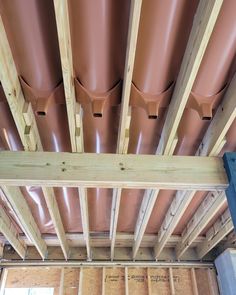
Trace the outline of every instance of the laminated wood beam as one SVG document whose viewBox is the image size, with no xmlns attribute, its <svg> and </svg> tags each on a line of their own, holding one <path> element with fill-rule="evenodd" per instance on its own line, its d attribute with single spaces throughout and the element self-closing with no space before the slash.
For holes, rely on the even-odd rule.
<svg viewBox="0 0 236 295">
<path fill-rule="evenodd" d="M 23 94 L 15 65 L 5 31 L 1 17 L 0 18 L 0 35 L 1 39 L 0 50 L 0 72 L 1 82 L 11 111 L 19 134 L 23 145 L 26 151 L 42 151 L 43 149 L 37 126 L 31 104 L 26 102 Z M 53 189 L 44 188 L 44 194 L 49 211 L 56 231 L 58 235 L 65 258 L 68 259 L 69 251 L 61 218 Z"/>
<path fill-rule="evenodd" d="M 117 153 L 126 154 L 128 150 L 129 138 L 129 132 L 131 117 L 131 110 L 129 105 L 131 88 L 133 72 L 135 56 L 137 41 L 139 25 L 142 4 L 142 0 L 132 0 L 130 9 L 129 24 L 128 38 L 127 43 L 126 56 L 122 94 L 121 107 L 121 112 L 119 126 L 118 138 L 117 149 Z M 116 188 L 113 192 L 112 205 L 113 203 L 112 210 L 110 227 L 111 245 L 111 259 L 115 258 L 114 257 L 114 252 L 115 242 L 117 223 L 119 211 L 119 206 L 121 195 L 121 190 Z"/>
<path fill-rule="evenodd" d="M 45 259 L 47 255 L 47 247 L 45 241 L 42 239 L 41 234 L 28 205 L 22 193 L 18 187 L 10 187 L 2 186 L 2 189 L 13 210 L 17 217 L 20 222 L 20 223 L 23 228 L 23 230 L 27 236 L 33 243 L 37 249 L 43 259 Z"/>
<path fill-rule="evenodd" d="M 2 151 L 0 154 L 0 185 L 21 186 L 30 185 L 63 187 L 61 186 L 74 187 L 90 187 L 109 188 L 116 187 L 120 188 L 124 187 L 129 188 L 147 188 L 201 190 L 224 190 L 228 186 L 228 182 L 222 159 L 217 157 L 172 156 L 138 155 L 100 154 L 44 152 L 14 152 Z"/>
<path fill-rule="evenodd" d="M 225 142 L 225 138 L 228 131 L 233 122 L 236 117 L 236 102 L 235 98 L 236 92 L 236 74 L 230 84 L 225 95 L 224 100 L 218 108 L 216 113 L 208 128 L 206 133 L 196 153 L 197 156 L 216 156 L 221 150 Z M 155 250 L 157 258 L 165 244 L 179 221 L 188 205 L 194 196 L 195 192 L 191 192 L 193 193 L 187 192 L 188 196 L 187 197 L 186 192 L 177 192 L 176 196 L 173 201 L 170 208 L 167 213 L 158 236 L 158 240 Z M 166 224 L 170 224 L 167 227 Z"/>
<path fill-rule="evenodd" d="M 223 0 L 206 1 L 202 0 L 199 5 L 194 21 L 180 71 L 168 111 L 162 132 L 160 140 L 156 153 L 164 155 L 173 155 L 175 147 L 178 141 L 177 132 L 178 127 L 195 79 L 212 32 L 216 22 Z M 138 233 L 138 238 L 134 244 L 134 258 L 135 256 L 135 251 L 140 245 L 140 241 L 144 233 L 156 199 L 158 196 L 158 191 L 154 192 L 149 192 L 145 194 L 143 203 L 149 204 L 149 207 L 145 208 L 141 208 L 136 229 Z M 186 198 L 186 203 L 182 203 L 181 209 L 185 209 L 190 201 L 190 197 Z M 143 211 L 147 212 L 145 217 L 144 215 L 144 222 L 140 223 L 140 217 L 142 220 Z"/>
<path fill-rule="evenodd" d="M 25 257 L 26 252 L 26 248 L 23 244 L 19 239 L 17 231 L 9 218 L 2 207 L 0 207 L 0 231 L 6 238 L 15 250 L 20 256 L 23 260 Z"/>
<path fill-rule="evenodd" d="M 71 142 L 72 152 L 84 152 L 83 131 L 82 112 L 82 108 L 80 104 L 76 100 L 74 81 L 73 59 L 72 52 L 70 29 L 69 17 L 68 4 L 68 0 L 54 0 L 54 4 L 56 19 L 60 53 L 64 86 L 65 92 L 66 104 L 70 135 Z M 89 238 L 89 225 L 88 210 L 86 209 L 83 213 L 81 210 L 81 215 L 85 240 L 87 244 L 88 255 L 88 259 L 90 259 L 90 251 L 91 253 Z M 80 188 L 80 201 L 83 203 L 81 207 L 88 207 L 87 202 L 87 198 L 83 198 L 87 193 L 86 188 Z"/>
<path fill-rule="evenodd" d="M 229 234 L 233 229 L 234 228 L 229 209 L 227 209 L 223 214 L 212 226 L 207 232 L 205 241 L 204 241 L 197 246 L 197 251 L 199 258 L 200 259 L 204 257 L 208 252 L 220 242 L 221 242 L 223 238 Z"/>
</svg>

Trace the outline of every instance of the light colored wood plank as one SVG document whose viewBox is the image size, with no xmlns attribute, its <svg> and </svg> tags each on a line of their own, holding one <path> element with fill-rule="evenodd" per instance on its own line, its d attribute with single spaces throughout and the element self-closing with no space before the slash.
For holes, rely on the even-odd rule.
<svg viewBox="0 0 236 295">
<path fill-rule="evenodd" d="M 172 268 L 169 268 L 169 275 L 170 289 L 170 293 L 171 295 L 175 295 L 176 294 L 175 289 L 173 277 L 173 272 Z"/>
<path fill-rule="evenodd" d="M 8 152 L 2 151 L 0 154 L 0 184 L 15 186 L 35 185 L 40 186 L 52 186 L 59 187 L 63 186 L 74 187 L 76 186 L 107 188 L 113 187 L 142 188 L 178 189 L 197 190 L 224 190 L 228 185 L 228 180 L 224 169 L 223 160 L 216 157 L 165 156 L 147 155 L 129 155 L 107 154 L 88 154 L 45 152 Z"/>
<path fill-rule="evenodd" d="M 44 240 L 42 239 L 41 234 L 28 205 L 22 193 L 18 187 L 10 187 L 2 186 L 2 189 L 6 197 L 10 203 L 14 213 L 15 213 L 18 218 L 19 219 L 24 231 L 27 236 L 34 244 L 43 259 L 45 259 L 47 254 L 47 246 Z"/>
<path fill-rule="evenodd" d="M 199 5 L 194 21 L 180 71 L 168 111 L 162 132 L 159 144 L 156 152 L 157 154 L 172 155 L 178 140 L 177 134 L 177 130 L 194 82 L 210 37 L 219 13 L 223 0 L 216 0 L 207 2 L 202 0 Z M 167 231 L 165 233 L 166 241 L 171 233 Z M 147 216 L 148 217 L 153 208 L 150 207 Z M 186 203 L 183 207 L 186 208 L 189 198 Z M 142 233 L 144 229 L 140 229 L 140 233 Z M 146 224 L 142 225 L 146 228 Z"/>
<path fill-rule="evenodd" d="M 91 247 L 102 248 L 106 247 L 110 247 L 110 237 L 107 233 L 103 233 L 93 232 L 90 238 Z M 116 236 L 116 243 L 117 241 L 116 248 L 122 248 L 126 247 L 131 249 L 133 245 L 134 235 L 130 234 L 122 233 L 118 232 Z M 75 247 L 86 247 L 86 243 L 84 239 L 84 235 L 82 233 L 76 234 L 67 233 L 66 235 L 70 248 Z M 156 239 L 156 234 L 144 234 L 141 244 L 141 247 L 146 248 L 150 248 L 154 246 Z M 48 234 L 43 234 L 42 237 L 46 244 L 51 247 L 56 247 L 60 246 L 60 242 L 57 236 Z M 181 237 L 177 235 L 172 235 L 169 239 L 166 245 L 166 248 L 174 248 L 177 244 L 177 243 L 181 241 Z M 28 246 L 33 246 L 32 242 L 28 240 L 27 236 L 23 235 L 19 235 L 19 240 L 24 244 Z M 199 236 L 192 245 L 192 247 L 195 247 L 207 239 Z M 0 236 L 0 243 L 5 244 L 6 240 L 4 236 Z"/>
<path fill-rule="evenodd" d="M 199 295 L 197 284 L 195 270 L 194 268 L 191 268 L 191 275 L 192 285 L 193 291 L 193 295 Z"/>
<path fill-rule="evenodd" d="M 60 284 L 59 289 L 59 295 L 65 295 L 65 290 L 64 285 L 65 281 L 64 283 L 65 275 L 65 269 L 63 268 L 61 268 Z"/>
<path fill-rule="evenodd" d="M 91 252 L 90 242 L 89 225 L 88 207 L 87 196 L 87 191 L 84 187 L 80 187 L 79 189 L 79 193 L 81 212 L 81 218 L 82 222 L 84 239 L 86 244 L 87 254 L 88 261 L 92 259 Z"/>
<path fill-rule="evenodd" d="M 133 259 L 135 259 L 138 250 L 141 244 L 149 219 L 156 201 L 159 190 L 146 190 L 143 199 L 136 224 L 135 233 L 135 238 L 133 248 Z"/>
<path fill-rule="evenodd" d="M 234 120 L 236 117 L 236 98 L 235 100 L 236 92 L 236 73 L 230 84 L 226 92 L 224 99 L 222 103 L 218 108 L 216 113 L 204 137 L 197 153 L 202 156 L 207 156 L 205 155 L 213 156 L 217 155 L 221 151 L 222 147 L 222 142 L 225 143 L 225 137 Z"/>
<path fill-rule="evenodd" d="M 236 75 L 232 81 L 225 95 L 223 102 L 219 107 L 214 117 L 209 126 L 207 131 L 197 152 L 196 151 L 196 155 L 203 156 L 216 156 L 221 150 L 225 143 L 225 137 L 232 123 L 235 118 L 236 112 L 236 102 L 235 98 L 236 92 Z M 171 205 L 171 207 L 174 207 L 175 213 L 173 214 L 172 210 L 174 209 L 170 208 L 167 213 L 164 222 L 161 227 L 161 230 L 158 235 L 158 243 L 156 246 L 156 255 L 158 256 L 183 214 L 188 205 L 196 192 L 192 192 L 191 196 L 186 197 L 186 192 L 181 193 L 179 191 Z M 170 228 L 166 230 L 166 223 L 170 223 Z M 182 203 L 182 206 L 178 207 L 178 203 Z"/>
<path fill-rule="evenodd" d="M 83 152 L 83 142 L 76 144 L 76 128 L 80 128 L 80 133 L 83 131 L 82 125 L 79 127 L 76 126 L 76 100 L 75 93 L 74 78 L 73 63 L 71 42 L 70 29 L 69 19 L 68 6 L 67 0 L 54 0 L 54 4 L 56 20 L 60 52 L 62 69 L 63 78 L 65 93 L 67 112 L 72 150 L 72 152 Z M 84 138 L 80 137 L 81 141 Z"/>
<path fill-rule="evenodd" d="M 213 225 L 208 231 L 206 234 L 207 238 L 201 243 L 197 246 L 197 252 L 200 260 L 202 258 L 214 247 L 226 236 L 234 229 L 233 223 L 231 219 L 230 213 L 228 208 L 224 213 Z"/>
<path fill-rule="evenodd" d="M 129 268 L 125 267 L 125 295 L 129 295 L 129 291 L 128 276 L 128 269 Z"/>
<path fill-rule="evenodd" d="M 131 88 L 133 72 L 135 56 L 139 25 L 142 4 L 142 0 L 132 0 L 131 2 L 129 22 L 129 27 L 127 45 L 125 66 L 124 75 L 122 94 L 120 119 L 119 126 L 118 138 L 117 149 L 117 153 L 127 153 L 128 149 L 129 141 L 129 132 L 131 117 L 131 109 L 129 106 Z M 111 259 L 115 258 L 114 257 L 115 237 L 119 210 L 119 206 L 121 195 L 121 190 L 115 189 L 113 193 L 113 197 L 112 204 L 116 207 L 112 207 L 110 234 L 111 232 Z"/>
<path fill-rule="evenodd" d="M 204 206 L 204 201 L 202 204 L 195 213 L 197 222 L 192 222 L 192 224 L 190 220 L 190 224 L 188 229 L 182 237 L 182 239 L 179 243 L 176 248 L 176 254 L 178 259 L 180 258 L 189 247 L 196 237 L 199 235 L 209 222 L 216 213 L 223 205 L 226 201 L 225 193 L 224 192 L 220 193 L 220 194 L 216 193 L 213 199 L 214 200 L 213 202 L 211 198 L 206 206 L 206 210 L 205 210 L 200 207 Z"/>
<path fill-rule="evenodd" d="M 54 4 L 57 26 L 58 37 L 59 43 L 63 78 L 67 110 L 67 114 L 69 126 L 70 135 L 72 150 L 72 152 L 84 152 L 83 131 L 83 123 L 82 121 L 83 113 L 81 105 L 76 101 L 74 81 L 73 59 L 72 52 L 70 30 L 69 17 L 68 4 L 67 0 L 54 0 Z M 90 255 L 89 238 L 89 233 L 87 232 L 89 227 L 88 222 L 88 210 L 86 209 L 86 213 L 81 211 L 83 230 L 85 237 L 86 242 L 87 240 L 88 259 L 91 259 Z M 87 194 L 86 188 L 81 188 L 80 193 L 83 196 L 79 198 L 84 208 L 88 207 L 87 203 L 87 197 L 82 197 Z"/>
<path fill-rule="evenodd" d="M 50 215 L 52 219 L 53 224 L 63 252 L 66 260 L 69 259 L 69 252 L 70 252 L 66 237 L 64 228 L 60 214 L 58 206 L 53 189 L 54 188 L 49 188 L 43 187 L 42 189 Z"/>
<path fill-rule="evenodd" d="M 4 295 L 5 288 L 8 274 L 8 270 L 9 269 L 5 268 L 1 270 L 1 274 L 0 285 L 0 295 Z"/>
<path fill-rule="evenodd" d="M 154 247 L 155 257 L 158 259 L 163 249 L 166 245 L 169 239 L 175 228 L 193 197 L 195 193 L 195 191 L 188 191 L 183 194 L 183 192 L 182 191 L 178 191 L 169 209 L 168 210 L 163 223 L 162 224 L 160 230 L 158 234 L 157 241 Z"/>
<path fill-rule="evenodd" d="M 26 250 L 26 248 L 24 244 L 19 240 L 17 231 L 9 218 L 2 207 L 0 207 L 0 232 L 5 236 L 7 240 L 12 246 L 20 256 L 23 260 L 25 258 Z"/>
<path fill-rule="evenodd" d="M 169 154 L 172 145 L 175 138 L 178 126 L 188 99 L 199 68 L 216 22 L 219 13 L 223 2 L 223 0 L 215 0 L 209 1 L 201 0 L 198 7 L 185 53 L 174 91 L 168 111 L 161 136 L 160 142 L 158 148 L 158 154 Z"/>
<path fill-rule="evenodd" d="M 0 37 L 1 41 L 0 48 L 0 77 L 1 83 L 12 113 L 13 114 L 13 118 L 16 124 L 22 143 L 26 150 L 30 149 L 26 140 L 25 136 L 25 132 L 26 124 L 22 115 L 23 108 L 25 102 L 23 94 L 14 62 L 9 44 L 7 38 L 2 20 L 0 16 Z"/>
<path fill-rule="evenodd" d="M 23 145 L 26 151 L 36 151 L 34 150 L 42 151 L 43 149 L 37 126 L 31 104 L 25 102 L 24 96 L 21 87 L 17 72 L 12 55 L 5 31 L 2 21 L 0 18 L 0 35 L 2 41 L 0 47 L 0 57 L 1 71 L 0 69 L 1 80 L 7 99 Z M 68 254 L 68 246 L 66 245 L 65 234 L 60 216 L 58 207 L 55 201 L 52 208 L 48 203 L 50 213 L 51 215 L 56 232 L 59 234 L 59 238 L 62 243 L 62 248 L 66 258 Z M 45 187 L 44 192 L 46 200 L 55 199 L 54 191 L 51 189 Z"/>
<path fill-rule="evenodd" d="M 117 189 L 113 189 L 112 206 L 111 220 L 110 229 L 111 248 L 111 260 L 115 259 L 114 258 L 114 251 L 115 247 L 116 235 L 118 219 L 119 209 L 120 205 L 121 193 L 121 188 Z"/>
<path fill-rule="evenodd" d="M 130 116 L 129 111 L 129 104 L 131 87 L 133 72 L 136 48 L 138 33 L 140 17 L 142 4 L 142 0 L 132 0 L 131 2 L 129 24 L 128 38 L 127 45 L 125 66 L 123 87 L 122 94 L 121 110 L 120 121 L 118 139 L 117 153 L 127 153 L 128 144 L 127 144 L 126 140 L 128 136 L 127 129 L 129 133 Z"/>
</svg>

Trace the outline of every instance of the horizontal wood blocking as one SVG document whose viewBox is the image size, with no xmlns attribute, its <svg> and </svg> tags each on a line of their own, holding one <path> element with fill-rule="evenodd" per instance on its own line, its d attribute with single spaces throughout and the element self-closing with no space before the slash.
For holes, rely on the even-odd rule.
<svg viewBox="0 0 236 295">
<path fill-rule="evenodd" d="M 87 187 L 109 188 L 113 187 L 132 188 L 149 188 L 189 190 L 224 190 L 228 185 L 227 177 L 224 168 L 222 159 L 215 157 L 169 156 L 143 155 L 94 154 L 57 153 L 53 152 L 5 152 L 0 152 L 0 185 L 18 186 L 33 185 L 41 186 L 72 187 L 82 186 Z"/>
</svg>

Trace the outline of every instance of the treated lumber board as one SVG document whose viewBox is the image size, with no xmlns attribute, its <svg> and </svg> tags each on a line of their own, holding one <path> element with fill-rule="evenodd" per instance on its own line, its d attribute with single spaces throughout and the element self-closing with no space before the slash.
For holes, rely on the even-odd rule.
<svg viewBox="0 0 236 295">
<path fill-rule="evenodd" d="M 66 102 L 67 112 L 72 150 L 72 152 L 83 152 L 83 136 L 79 136 L 80 143 L 77 143 L 76 135 L 78 130 L 75 129 L 80 128 L 78 134 L 82 134 L 83 130 L 82 125 L 77 126 L 76 121 L 76 114 L 78 117 L 78 113 L 76 112 L 76 108 L 81 106 L 76 106 L 76 99 L 74 81 L 74 77 L 73 62 L 71 42 L 70 27 L 69 21 L 68 2 L 67 0 L 54 0 L 54 4 L 56 20 L 59 45 L 62 69 L 63 81 L 64 85 Z"/>
<path fill-rule="evenodd" d="M 205 134 L 201 144 L 197 153 L 198 155 L 207 156 L 205 155 L 211 156 L 215 156 L 221 151 L 223 143 L 225 143 L 225 137 L 228 131 L 236 117 L 236 74 L 235 74 L 228 88 L 224 97 L 223 101 L 218 108 L 216 113 L 212 121 Z"/>
<path fill-rule="evenodd" d="M 220 218 L 217 219 L 217 220 L 207 232 L 206 235 L 207 238 L 201 243 L 197 246 L 197 252 L 200 260 L 202 258 L 214 247 L 225 237 L 234 229 L 233 223 L 231 219 L 231 215 L 230 214 L 229 209 L 227 209 Z"/>
<path fill-rule="evenodd" d="M 178 141 L 177 130 L 189 96 L 204 54 L 219 13 L 223 0 L 219 0 L 209 1 L 201 0 L 196 13 L 186 50 L 183 59 L 170 105 L 167 114 L 158 147 L 156 153 L 164 155 L 172 155 Z M 145 230 L 155 202 L 151 196 L 150 201 L 153 205 L 146 209 L 140 208 L 147 212 L 143 222 L 137 230 L 139 231 L 139 237 L 134 245 L 134 250 L 140 246 L 140 241 Z M 149 195 L 158 197 L 158 192 L 148 193 Z M 187 207 L 188 198 L 185 205 L 182 207 Z M 149 201 L 144 200 L 147 204 Z M 134 258 L 135 256 L 135 250 L 134 252 Z M 142 216 L 142 211 L 140 213 Z"/>
<path fill-rule="evenodd" d="M 204 137 L 195 155 L 204 156 L 216 156 L 220 152 L 222 148 L 225 143 L 226 134 L 235 118 L 236 114 L 236 102 L 235 98 L 236 92 L 236 75 L 235 75 L 228 88 L 226 92 L 225 97 L 222 103 L 218 108 L 216 113 L 210 124 Z M 179 221 L 188 205 L 191 201 L 195 193 L 194 190 L 191 195 L 187 197 L 185 192 L 178 192 L 172 203 L 170 208 L 167 213 L 158 236 L 158 242 L 155 248 L 157 258 L 163 247 Z M 167 230 L 165 224 L 167 223 L 171 224 Z M 174 207 L 175 214 L 172 213 Z M 199 221 L 202 219 L 198 219 Z"/>
<path fill-rule="evenodd" d="M 226 201 L 225 193 L 221 192 L 219 195 L 217 192 L 213 199 L 213 202 L 211 198 L 205 208 L 204 207 L 202 211 L 202 207 L 200 206 L 195 214 L 200 216 L 198 216 L 198 220 L 196 216 L 197 223 L 192 222 L 192 226 L 190 225 L 188 230 L 186 230 L 185 234 L 183 234 L 182 238 L 178 245 L 176 247 L 176 254 L 178 259 L 181 259 L 180 258 L 188 248 L 194 240 L 202 231 L 212 218 L 223 205 Z M 204 206 L 204 202 L 202 203 L 203 205 L 201 206 Z"/>
<path fill-rule="evenodd" d="M 89 187 L 110 188 L 112 187 L 141 188 L 180 189 L 195 190 L 224 190 L 228 185 L 228 181 L 221 158 L 213 157 L 170 156 L 142 155 L 97 154 L 87 154 L 47 152 L 8 152 L 2 151 L 0 154 L 0 184 L 15 186 L 35 185 L 40 186 L 54 186 L 59 187 L 63 186 L 74 187 L 82 186 Z"/>
<path fill-rule="evenodd" d="M 64 228 L 62 221 L 57 203 L 53 189 L 54 188 L 43 187 L 42 189 L 50 215 L 57 235 L 65 257 L 65 259 L 69 259 L 69 252 L 70 252 L 65 233 Z"/>
<path fill-rule="evenodd" d="M 114 258 L 114 254 L 115 244 L 117 232 L 117 227 L 119 211 L 121 196 L 121 188 L 115 189 L 117 188 L 113 189 L 112 206 L 111 217 L 110 230 L 111 248 L 111 260 L 115 259 Z"/>
<path fill-rule="evenodd" d="M 72 152 L 84 152 L 83 129 L 82 113 L 82 108 L 80 104 L 76 100 L 74 80 L 75 76 L 74 77 L 73 60 L 72 51 L 69 19 L 68 2 L 67 0 L 54 0 L 54 4 L 57 27 L 61 61 L 66 103 L 69 128 Z M 81 211 L 81 215 L 83 227 L 84 234 L 87 245 L 88 259 L 90 259 L 90 252 L 91 252 L 89 240 L 89 224 L 88 213 L 87 208 L 85 212 Z M 89 206 L 85 203 L 87 199 L 83 197 L 87 194 L 86 188 L 80 188 L 80 199 L 82 202 L 82 206 L 86 207 Z"/>
<path fill-rule="evenodd" d="M 89 223 L 88 208 L 87 195 L 87 191 L 84 187 L 80 187 L 79 189 L 79 193 L 81 212 L 81 217 L 83 230 L 83 234 L 86 245 L 87 255 L 87 259 L 90 260 L 92 259 L 91 254 L 90 238 L 89 231 Z"/>
<path fill-rule="evenodd" d="M 41 234 L 37 225 L 35 221 L 28 205 L 19 187 L 12 187 L 2 186 L 2 189 L 6 197 L 10 203 L 14 212 L 18 218 L 22 226 L 24 231 L 27 236 L 34 244 L 43 259 L 45 259 L 47 255 L 47 246 L 44 240 L 42 239 Z"/>
<path fill-rule="evenodd" d="M 23 260 L 25 258 L 26 250 L 26 248 L 24 244 L 19 240 L 17 231 L 9 218 L 2 207 L 0 207 L 0 231 L 6 238 L 15 250 L 20 256 Z"/>
<path fill-rule="evenodd" d="M 129 105 L 130 95 L 132 80 L 134 64 L 136 49 L 138 33 L 140 17 L 141 14 L 142 0 L 132 0 L 131 2 L 129 22 L 128 40 L 127 43 L 126 57 L 124 75 L 124 80 L 123 85 L 121 107 L 121 111 L 119 129 L 118 138 L 117 153 L 127 153 L 128 144 L 127 141 L 129 137 L 129 128 L 130 122 Z"/>
<path fill-rule="evenodd" d="M 171 148 L 176 135 L 179 124 L 194 82 L 196 77 L 213 30 L 223 2 L 223 0 L 215 0 L 209 1 L 201 0 L 198 7 L 195 17 L 187 46 L 183 59 L 170 105 L 168 109 L 167 116 L 164 125 L 159 145 L 157 151 L 158 154 L 168 154 Z"/>
<path fill-rule="evenodd" d="M 139 25 L 142 4 L 142 0 L 132 0 L 131 3 L 129 21 L 129 26 L 127 43 L 126 56 L 122 94 L 121 105 L 121 111 L 120 116 L 118 137 L 117 148 L 117 153 L 122 153 L 126 154 L 128 150 L 129 140 L 129 131 L 131 119 L 131 109 L 129 105 L 131 88 L 133 72 L 135 56 L 137 41 Z M 110 229 L 111 241 L 111 259 L 115 258 L 114 257 L 114 253 L 116 233 L 117 223 L 119 211 L 119 206 L 121 195 L 121 189 L 114 189 L 112 201 L 112 209 Z"/>
<path fill-rule="evenodd" d="M 144 195 L 137 219 L 135 231 L 135 235 L 133 247 L 133 259 L 135 259 L 138 250 L 140 246 L 144 236 L 145 230 L 154 206 L 156 201 L 157 196 L 159 192 L 159 190 L 146 190 Z"/>
<path fill-rule="evenodd" d="M 23 145 L 26 151 L 42 151 L 43 149 L 34 114 L 31 104 L 26 102 L 23 94 L 15 65 L 4 27 L 0 16 L 0 35 L 1 39 L 0 52 L 0 76 L 4 91 L 15 123 Z M 58 234 L 59 239 L 66 258 L 68 258 L 69 253 L 69 249 L 65 238 L 65 234 L 56 200 L 52 207 L 49 201 L 55 199 L 54 191 L 44 187 L 44 192 L 47 203 L 53 222 L 55 229 Z"/>
</svg>

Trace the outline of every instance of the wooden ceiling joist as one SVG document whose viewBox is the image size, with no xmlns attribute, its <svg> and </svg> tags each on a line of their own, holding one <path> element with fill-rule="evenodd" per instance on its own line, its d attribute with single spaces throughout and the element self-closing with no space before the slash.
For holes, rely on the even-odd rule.
<svg viewBox="0 0 236 295">
<path fill-rule="evenodd" d="M 206 235 L 206 239 L 201 243 L 197 246 L 197 252 L 200 260 L 201 259 L 208 253 L 208 252 L 225 238 L 234 228 L 229 209 L 227 209 L 220 218 L 217 219 L 217 220 L 207 232 Z"/>
<path fill-rule="evenodd" d="M 225 137 L 236 116 L 236 102 L 235 98 L 236 92 L 236 74 L 230 84 L 225 95 L 224 99 L 222 103 L 218 108 L 216 113 L 210 124 L 197 152 L 196 151 L 196 156 L 216 156 L 220 152 L 226 141 Z M 196 192 L 192 192 L 178 192 L 172 203 L 170 208 L 167 213 L 158 235 L 158 239 L 157 243 L 155 247 L 155 252 L 158 257 L 168 239 L 173 232 L 176 226 L 180 219 L 183 215 L 188 205 Z M 210 218 L 210 215 L 207 217 Z"/>
<path fill-rule="evenodd" d="M 9 217 L 7 215 L 2 207 L 0 207 L 0 232 L 4 235 L 7 240 L 23 260 L 25 257 L 26 252 L 26 248 L 24 244 L 20 241 L 18 237 L 18 233 Z"/>
<path fill-rule="evenodd" d="M 127 44 L 126 57 L 124 73 L 123 87 L 122 92 L 121 109 L 121 113 L 120 117 L 118 137 L 117 148 L 117 153 L 122 154 L 126 154 L 128 150 L 129 138 L 129 132 L 131 117 L 131 110 L 129 105 L 131 88 L 133 72 L 135 57 L 137 41 L 139 25 L 142 4 L 142 0 L 132 0 L 131 3 L 129 21 L 129 26 Z M 121 189 L 114 189 L 113 193 L 112 202 L 112 208 L 110 228 L 111 246 L 111 260 L 114 256 L 114 251 L 117 225 L 121 195 Z"/>
<path fill-rule="evenodd" d="M 2 186 L 2 189 L 7 199 L 11 205 L 11 207 L 17 218 L 20 222 L 20 224 L 23 228 L 22 229 L 25 233 L 31 242 L 32 241 L 35 246 L 40 254 L 40 255 L 44 260 L 47 256 L 47 246 L 44 240 L 42 239 L 40 231 L 35 221 L 28 205 L 19 187 L 10 187 Z"/>
<path fill-rule="evenodd" d="M 0 76 L 2 85 L 14 120 L 23 145 L 26 151 L 43 151 L 43 149 L 38 130 L 33 111 L 31 105 L 26 102 L 22 91 L 16 68 L 6 34 L 1 17 L 0 18 L 0 35 L 1 39 L 0 50 Z M 48 206 L 55 229 L 61 242 L 61 246 L 66 259 L 68 259 L 69 251 L 61 218 L 53 189 L 47 188 L 43 188 L 47 206 Z M 46 244 L 42 246 L 41 244 L 44 244 L 42 238 L 39 244 L 39 230 L 28 207 L 20 190 L 16 188 L 4 188 L 7 192 L 7 196 L 11 206 L 15 207 L 10 200 L 13 200 L 17 191 L 20 195 L 19 198 L 21 198 L 24 205 L 21 206 L 22 212 L 18 212 L 22 219 L 22 223 L 24 223 L 24 228 L 29 234 L 31 225 L 27 223 L 27 215 L 23 214 L 23 212 L 27 212 L 28 216 L 30 216 L 30 222 L 34 224 L 34 230 L 37 234 L 37 239 L 32 239 L 37 243 L 36 247 L 40 252 L 43 258 L 45 258 L 45 249 Z M 10 196 L 11 192 L 13 192 L 14 196 Z"/>
<path fill-rule="evenodd" d="M 202 0 L 199 5 L 194 21 L 180 71 L 175 88 L 168 111 L 158 147 L 156 153 L 162 155 L 172 155 L 178 141 L 177 134 L 177 130 L 188 99 L 202 59 L 220 10 L 223 0 L 207 2 Z M 135 258 L 136 250 L 140 247 L 140 242 L 144 233 L 158 194 L 158 191 L 155 192 L 149 191 L 145 193 L 136 226 L 137 239 L 134 243 L 134 256 Z"/>
<path fill-rule="evenodd" d="M 74 81 L 73 57 L 72 52 L 70 29 L 69 17 L 68 4 L 67 0 L 54 0 L 54 5 L 57 27 L 61 61 L 63 78 L 65 93 L 67 112 L 69 127 L 72 152 L 77 152 L 81 153 L 84 152 L 83 131 L 82 112 L 82 108 L 80 104 L 76 100 Z M 86 188 L 81 187 L 79 191 L 80 199 L 81 210 L 81 214 L 84 236 L 86 242 L 86 246 L 89 260 L 91 256 L 89 229 L 88 204 L 87 203 L 87 193 Z"/>
<path fill-rule="evenodd" d="M 186 230 L 182 235 L 182 239 L 179 243 L 176 248 L 176 253 L 178 260 L 183 255 L 185 251 L 189 248 L 192 243 L 196 238 L 204 229 L 210 221 L 223 205 L 226 201 L 225 193 L 223 192 L 220 193 L 220 195 L 217 191 L 214 195 L 214 193 L 209 193 L 205 200 L 203 201 L 196 212 L 193 217 L 188 224 L 188 226 Z"/>
<path fill-rule="evenodd" d="M 189 190 L 221 191 L 226 189 L 228 185 L 228 181 L 222 158 L 214 157 L 174 156 L 137 155 L 101 154 L 86 153 L 40 152 L 16 152 L 2 151 L 0 154 L 0 185 L 21 186 L 30 185 L 54 187 L 89 187 L 108 188 L 138 188 L 136 189 L 151 188 Z"/>
</svg>

